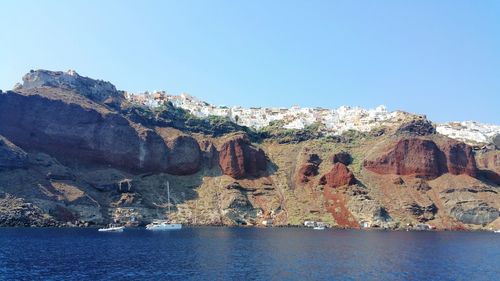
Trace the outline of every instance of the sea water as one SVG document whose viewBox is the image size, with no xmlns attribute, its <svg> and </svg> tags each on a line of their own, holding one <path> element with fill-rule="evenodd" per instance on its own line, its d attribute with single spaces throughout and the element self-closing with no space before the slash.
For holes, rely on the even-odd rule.
<svg viewBox="0 0 500 281">
<path fill-rule="evenodd" d="M 226 228 L 205 227 L 201 228 L 186 228 L 176 231 L 154 232 L 141 229 L 127 229 L 122 233 L 102 233 L 94 229 L 66 229 L 0 228 L 0 280 L 7 280 L 475 280 L 500 280 L 500 234 L 485 232 L 406 232 L 339 230 L 317 230 L 298 228 Z"/>
</svg>

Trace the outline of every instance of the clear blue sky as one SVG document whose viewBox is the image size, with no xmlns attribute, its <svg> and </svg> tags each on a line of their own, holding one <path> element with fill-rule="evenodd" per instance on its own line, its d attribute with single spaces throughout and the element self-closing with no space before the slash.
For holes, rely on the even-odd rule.
<svg viewBox="0 0 500 281">
<path fill-rule="evenodd" d="M 471 120 L 500 124 L 500 0 L 403 1 L 284 1 L 99 1 L 45 1 L 0 1 L 0 89 L 10 89 L 29 69 L 76 70 L 82 75 L 110 81 L 120 89 L 132 91 L 163 89 L 175 93 L 186 92 L 214 104 L 253 106 L 319 106 L 333 108 L 342 105 L 369 107 L 385 104 L 392 110 L 398 109 L 425 114 L 434 121 Z"/>
</svg>

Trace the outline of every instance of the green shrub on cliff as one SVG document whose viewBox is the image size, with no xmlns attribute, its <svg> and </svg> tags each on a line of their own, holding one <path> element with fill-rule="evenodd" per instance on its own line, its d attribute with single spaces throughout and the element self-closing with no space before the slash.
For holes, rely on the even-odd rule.
<svg viewBox="0 0 500 281">
<path fill-rule="evenodd" d="M 259 132 L 262 138 L 271 139 L 278 141 L 278 143 L 297 143 L 311 139 L 315 139 L 323 137 L 323 135 L 319 130 L 322 123 L 316 122 L 301 129 L 290 129 L 284 128 L 285 123 L 283 120 L 271 121 L 268 126 L 262 128 Z"/>
<path fill-rule="evenodd" d="M 236 124 L 226 117 L 216 116 L 210 116 L 206 118 L 200 118 L 179 107 L 175 107 L 172 103 L 168 102 L 153 109 L 134 105 L 122 109 L 121 113 L 133 121 L 148 127 L 171 127 L 188 132 L 200 133 L 217 137 L 226 134 L 236 132 L 242 132 L 247 134 L 252 141 L 260 141 L 260 135 L 250 128 Z"/>
</svg>

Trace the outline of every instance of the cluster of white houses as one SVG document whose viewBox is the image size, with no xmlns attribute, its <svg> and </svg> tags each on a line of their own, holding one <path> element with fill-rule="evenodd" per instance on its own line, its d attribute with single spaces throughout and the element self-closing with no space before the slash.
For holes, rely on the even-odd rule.
<svg viewBox="0 0 500 281">
<path fill-rule="evenodd" d="M 449 137 L 455 139 L 462 141 L 471 143 L 471 141 L 477 143 L 488 143 L 492 142 L 495 137 L 500 134 L 500 126 L 497 125 L 483 124 L 477 122 L 469 121 L 462 122 L 451 122 L 437 125 L 436 130 L 440 133 Z"/>
<path fill-rule="evenodd" d="M 174 106 L 182 108 L 188 111 L 192 114 L 198 117 L 219 116 L 226 117 L 240 125 L 258 129 L 266 126 L 275 121 L 282 121 L 284 128 L 291 129 L 300 129 L 316 123 L 322 124 L 325 131 L 339 134 L 348 130 L 368 131 L 387 122 L 408 113 L 397 111 L 389 113 L 383 105 L 371 110 L 367 110 L 360 108 L 354 108 L 343 106 L 337 109 L 315 108 L 303 108 L 296 106 L 289 108 L 266 108 L 258 107 L 244 108 L 240 106 L 215 106 L 199 100 L 187 94 L 175 95 L 168 94 L 164 91 L 156 91 L 151 93 L 147 93 L 135 94 L 127 93 L 126 98 L 131 102 L 152 108 L 159 106 L 167 102 L 171 102 Z"/>
<path fill-rule="evenodd" d="M 187 94 L 171 95 L 164 91 L 155 91 L 151 93 L 147 92 L 138 94 L 126 93 L 126 98 L 133 103 L 152 108 L 157 107 L 170 101 L 174 106 L 182 108 L 198 117 L 219 116 L 226 117 L 238 124 L 257 129 L 264 127 L 275 121 L 280 121 L 285 129 L 302 129 L 313 124 L 320 124 L 322 132 L 333 134 L 341 134 L 346 131 L 351 130 L 366 132 L 378 127 L 392 123 L 397 123 L 406 118 L 410 114 L 402 111 L 388 111 L 384 105 L 368 110 L 357 107 L 342 106 L 336 109 L 317 108 L 303 108 L 296 106 L 289 108 L 268 108 L 256 107 L 244 108 L 240 106 L 216 106 L 200 100 Z M 500 126 L 494 125 L 487 125 L 469 121 L 467 122 L 454 122 L 436 125 L 438 133 L 472 144 L 479 143 L 491 143 L 494 137 L 500 133 Z"/>
</svg>

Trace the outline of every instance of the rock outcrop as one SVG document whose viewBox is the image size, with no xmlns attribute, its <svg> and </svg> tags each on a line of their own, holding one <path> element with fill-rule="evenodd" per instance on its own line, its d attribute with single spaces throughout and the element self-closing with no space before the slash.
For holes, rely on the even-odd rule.
<svg viewBox="0 0 500 281">
<path fill-rule="evenodd" d="M 413 203 L 407 205 L 406 208 L 419 222 L 426 222 L 434 219 L 436 214 L 438 210 L 437 206 L 433 203 L 427 206 L 422 206 L 415 202 L 411 202 Z"/>
<path fill-rule="evenodd" d="M 497 149 L 500 149 L 500 134 L 497 134 L 493 139 L 493 143 Z"/>
<path fill-rule="evenodd" d="M 416 138 L 409 139 L 403 139 L 399 141 L 386 153 L 373 160 L 365 160 L 363 165 L 366 169 L 381 174 L 410 175 L 414 175 L 415 177 L 430 178 L 438 177 L 442 172 L 442 161 L 444 160 L 444 156 L 434 141 Z"/>
<path fill-rule="evenodd" d="M 176 175 L 189 175 L 198 172 L 201 164 L 201 158 L 202 156 L 199 144 L 195 139 L 189 136 L 179 136 L 168 142 L 167 145 L 169 149 L 168 156 L 168 167 L 167 169 L 168 173 Z"/>
<path fill-rule="evenodd" d="M 444 203 L 443 205 L 450 216 L 463 223 L 477 225 L 484 225 L 494 221 L 500 216 L 500 211 L 497 204 L 491 200 L 498 196 L 497 188 L 493 188 L 483 185 L 458 188 L 449 188 L 441 192 L 441 197 Z"/>
<path fill-rule="evenodd" d="M 317 176 L 319 173 L 318 169 L 318 165 L 317 165 L 313 163 L 305 163 L 298 171 L 298 181 L 301 183 L 305 183 L 309 182 L 311 177 Z"/>
<path fill-rule="evenodd" d="M 0 197 L 0 226 L 19 227 L 50 227 L 59 226 L 60 224 L 49 215 L 44 213 L 41 209 L 35 206 L 31 203 L 25 202 L 25 200 L 21 198 L 17 198 L 8 194 L 2 194 Z"/>
<path fill-rule="evenodd" d="M 348 152 L 342 151 L 341 152 L 334 154 L 332 158 L 332 163 L 341 163 L 347 166 L 351 164 L 352 160 L 352 157 Z"/>
<path fill-rule="evenodd" d="M 205 140 L 200 142 L 200 148 L 202 152 L 202 158 L 208 169 L 211 169 L 217 166 L 218 166 L 218 154 L 217 150 L 215 146 L 211 141 Z"/>
<path fill-rule="evenodd" d="M 42 88 L 39 94 L 25 94 L 10 92 L 0 95 L 0 133 L 25 150 L 39 150 L 54 155 L 74 157 L 85 161 L 115 165 L 126 169 L 146 171 L 164 171 L 167 166 L 167 148 L 162 138 L 158 136 L 155 132 L 132 123 L 120 115 L 102 108 L 95 104 L 91 108 L 84 99 L 68 99 L 72 95 L 59 89 L 57 92 L 49 91 L 46 97 Z"/>
<path fill-rule="evenodd" d="M 330 171 L 321 177 L 319 183 L 320 185 L 324 185 L 331 188 L 336 188 L 342 186 L 355 184 L 356 180 L 353 174 L 344 164 L 340 163 L 335 163 Z"/>
<path fill-rule="evenodd" d="M 466 202 L 462 203 L 459 203 L 451 209 L 450 214 L 458 220 L 464 223 L 469 224 L 473 224 L 480 225 L 489 223 L 497 219 L 500 215 L 499 210 L 488 205 L 484 203 L 477 205 L 473 203 L 472 204 Z"/>
<path fill-rule="evenodd" d="M 466 174 L 473 177 L 477 177 L 477 170 L 476 163 L 472 149 L 468 144 L 462 143 L 454 141 L 449 141 L 444 144 L 441 148 L 445 155 L 447 160 L 446 165 L 446 170 L 450 173 L 456 175 L 462 174 Z"/>
<path fill-rule="evenodd" d="M 408 175 L 414 176 L 419 178 L 432 179 L 448 172 L 455 175 L 464 174 L 475 177 L 477 170 L 473 153 L 471 147 L 463 143 L 453 141 L 449 141 L 441 145 L 441 148 L 432 140 L 418 138 L 409 138 L 400 140 L 386 152 L 372 160 L 365 160 L 363 165 L 366 169 L 381 174 Z"/>
<path fill-rule="evenodd" d="M 219 149 L 219 164 L 224 174 L 237 179 L 248 177 L 256 177 L 267 170 L 267 161 L 266 156 L 263 150 L 252 146 L 248 139 L 243 136 L 237 136 L 225 142 Z"/>
<path fill-rule="evenodd" d="M 431 190 L 431 186 L 429 186 L 429 185 L 425 180 L 421 179 L 417 179 L 414 183 L 412 187 L 416 190 L 422 192 L 426 193 L 424 192 Z"/>
<path fill-rule="evenodd" d="M 0 135 L 0 170 L 5 169 L 22 168 L 26 166 L 27 162 L 27 153 L 12 143 L 4 137 Z"/>
<path fill-rule="evenodd" d="M 496 149 L 495 150 L 483 151 L 475 154 L 476 162 L 478 169 L 478 176 L 492 183 L 500 186 L 500 150 Z"/>
<path fill-rule="evenodd" d="M 301 166 L 297 172 L 296 179 L 299 183 L 305 183 L 309 182 L 311 178 L 317 176 L 319 173 L 319 166 L 322 161 L 320 157 L 316 154 L 312 153 L 314 154 L 309 154 L 307 157 L 306 163 Z"/>
<path fill-rule="evenodd" d="M 318 166 L 322 163 L 322 159 L 320 158 L 318 154 L 312 153 L 308 155 L 307 159 L 307 163 L 310 163 Z"/>
<path fill-rule="evenodd" d="M 417 119 L 403 124 L 398 128 L 397 133 L 400 134 L 409 134 L 419 136 L 424 136 L 434 134 L 436 133 L 436 129 L 432 123 L 426 119 Z"/>
<path fill-rule="evenodd" d="M 32 169 L 36 170 L 40 174 L 44 175 L 47 180 L 74 180 L 75 176 L 68 168 L 64 166 L 55 159 L 46 154 L 42 153 L 33 153 L 28 155 L 28 161 Z"/>
<path fill-rule="evenodd" d="M 125 98 L 123 92 L 117 90 L 113 84 L 100 80 L 96 80 L 86 77 L 80 76 L 79 74 L 72 70 L 65 72 L 59 71 L 37 70 L 33 70 L 22 77 L 23 83 L 18 85 L 14 90 L 26 90 L 44 87 L 49 87 L 63 89 L 73 91 L 98 103 L 99 103 L 108 105 L 118 109 Z"/>
</svg>

